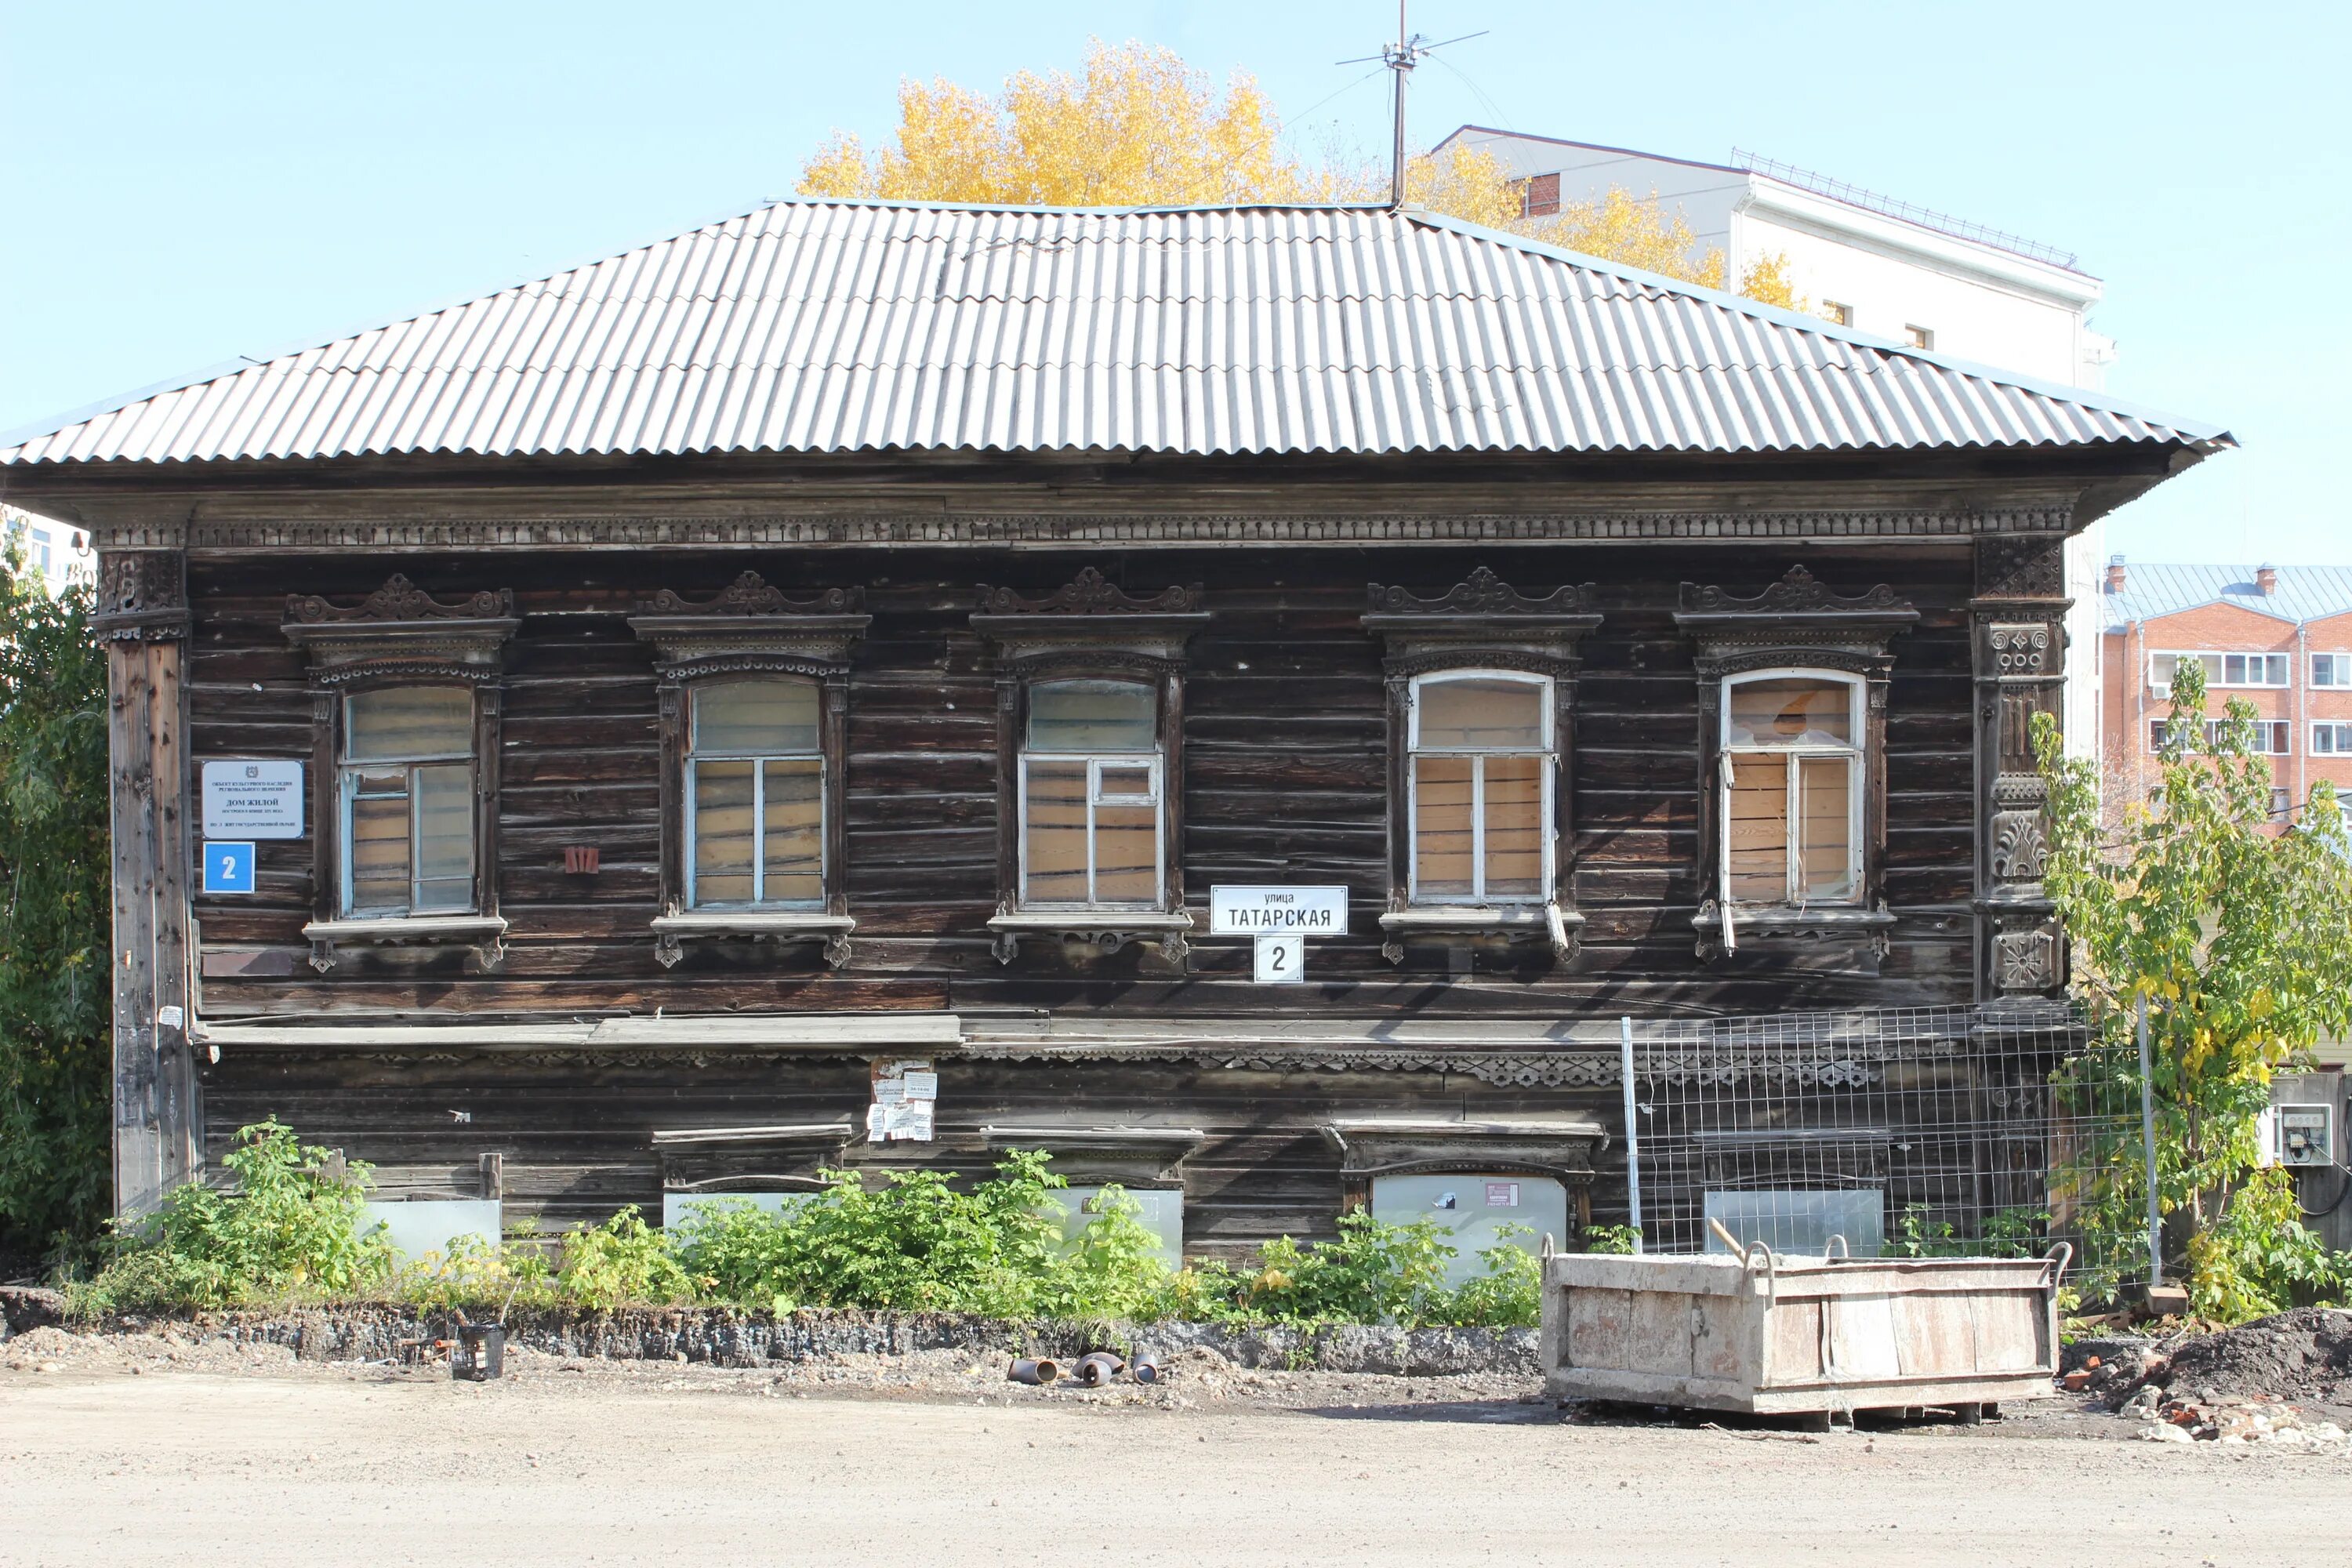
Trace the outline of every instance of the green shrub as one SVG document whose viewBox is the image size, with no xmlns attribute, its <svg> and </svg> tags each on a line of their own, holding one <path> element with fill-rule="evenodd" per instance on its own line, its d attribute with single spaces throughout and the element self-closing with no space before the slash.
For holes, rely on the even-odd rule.
<svg viewBox="0 0 2352 1568">
<path fill-rule="evenodd" d="M 273 1121 L 242 1128 L 224 1163 L 236 1184 L 228 1191 L 195 1183 L 174 1189 L 151 1220 L 118 1228 L 110 1246 L 112 1256 L 93 1279 L 72 1289 L 71 1303 L 79 1313 L 221 1309 L 268 1300 L 351 1297 L 388 1284 L 394 1258 L 379 1227 L 366 1223 L 362 1205 L 371 1168 L 358 1162 L 345 1165 L 332 1151 L 299 1144 L 291 1130 Z"/>
<path fill-rule="evenodd" d="M 555 1289 L 562 1299 L 593 1310 L 607 1310 L 625 1304 L 667 1305 L 688 1300 L 694 1296 L 693 1281 L 679 1262 L 673 1243 L 664 1232 L 646 1226 L 637 1206 L 629 1205 L 601 1226 L 577 1226 L 563 1237 L 562 1261 L 555 1277 Z"/>
</svg>

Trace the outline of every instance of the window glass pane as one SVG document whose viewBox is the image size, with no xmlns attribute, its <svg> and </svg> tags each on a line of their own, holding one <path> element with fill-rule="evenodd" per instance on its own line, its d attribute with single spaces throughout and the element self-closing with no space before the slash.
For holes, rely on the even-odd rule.
<svg viewBox="0 0 2352 1568">
<path fill-rule="evenodd" d="M 1542 687 L 1539 683 L 1486 679 L 1424 680 L 1418 689 L 1418 746 L 1432 749 L 1484 748 L 1538 749 L 1542 744 Z"/>
<path fill-rule="evenodd" d="M 410 901 L 411 809 L 406 769 L 357 770 L 346 774 L 350 795 L 349 910 L 356 914 L 405 910 Z"/>
<path fill-rule="evenodd" d="M 766 762 L 763 802 L 764 899 L 767 902 L 823 900 L 823 879 L 822 768 L 816 758 Z"/>
<path fill-rule="evenodd" d="M 1025 763 L 1026 783 L 1024 835 L 1024 899 L 1038 902 L 1087 902 L 1087 764 L 1083 762 L 1048 762 L 1031 760 Z"/>
<path fill-rule="evenodd" d="M 2168 689 L 2177 672 L 2178 659 L 2175 654 L 2158 654 L 2151 657 L 2151 684 L 2160 689 Z"/>
<path fill-rule="evenodd" d="M 419 911 L 465 910 L 472 907 L 473 816 L 470 765 L 460 763 L 421 767 L 415 769 L 417 888 L 414 907 Z"/>
<path fill-rule="evenodd" d="M 1807 899 L 1844 899 L 1853 893 L 1851 871 L 1851 817 L 1853 763 L 1849 758 L 1799 758 L 1801 821 L 1800 863 L 1801 887 Z"/>
<path fill-rule="evenodd" d="M 1471 806 L 1475 758 L 1420 755 L 1414 759 L 1414 827 L 1415 891 L 1422 898 L 1467 898 L 1473 896 L 1473 825 Z"/>
<path fill-rule="evenodd" d="M 753 900 L 752 856 L 753 763 L 749 762 L 705 762 L 694 765 L 695 904 L 749 903 Z"/>
<path fill-rule="evenodd" d="M 1027 744 L 1031 749 L 1050 752 L 1150 752 L 1156 750 L 1156 705 L 1153 689 L 1140 684 L 1116 681 L 1079 680 L 1041 683 L 1031 687 Z"/>
<path fill-rule="evenodd" d="M 1096 809 L 1096 901 L 1106 903 L 1156 903 L 1160 894 L 1157 860 L 1157 809 L 1150 805 L 1102 805 Z"/>
<path fill-rule="evenodd" d="M 1730 896 L 1738 901 L 1777 902 L 1787 899 L 1788 790 L 1786 761 L 1779 756 L 1748 754 L 1734 758 L 1727 836 Z"/>
<path fill-rule="evenodd" d="M 345 755 L 351 761 L 374 761 L 469 754 L 472 749 L 473 700 L 470 689 L 459 687 L 412 687 L 353 693 L 348 698 Z"/>
<path fill-rule="evenodd" d="M 1486 895 L 1494 899 L 1531 899 L 1542 896 L 1542 769 L 1546 762 L 1541 756 L 1496 756 L 1483 759 L 1485 807 Z"/>
<path fill-rule="evenodd" d="M 694 691 L 694 750 L 698 753 L 774 754 L 818 751 L 819 688 L 815 681 L 794 679 L 731 681 L 699 687 Z"/>
<path fill-rule="evenodd" d="M 1105 763 L 1097 767 L 1098 800 L 1149 804 L 1157 798 L 1152 784 L 1152 770 L 1150 766 Z"/>
<path fill-rule="evenodd" d="M 2209 686 L 2221 682 L 2223 661 L 2219 654 L 2201 654 L 2197 656 L 2203 674 Z"/>
<path fill-rule="evenodd" d="M 2249 680 L 2248 661 L 2245 655 L 2226 655 L 2223 660 L 2223 680 L 2230 684 L 2244 684 Z M 2259 658 L 2255 668 L 2259 671 Z"/>
<path fill-rule="evenodd" d="M 1847 745 L 1853 743 L 1852 688 L 1843 683 L 1800 678 L 1780 678 L 1734 683 L 1728 696 L 1728 740 L 1738 745 Z"/>
</svg>

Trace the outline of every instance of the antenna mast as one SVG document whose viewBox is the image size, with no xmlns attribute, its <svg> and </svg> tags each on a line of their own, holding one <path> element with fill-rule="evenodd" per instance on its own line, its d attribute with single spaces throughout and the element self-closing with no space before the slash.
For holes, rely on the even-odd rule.
<svg viewBox="0 0 2352 1568">
<path fill-rule="evenodd" d="M 1399 0 L 1398 40 L 1383 45 L 1378 57 L 1362 57 L 1337 62 L 1343 65 L 1363 63 L 1376 58 L 1394 72 L 1391 209 L 1402 209 L 1405 203 L 1406 148 L 1406 94 L 1408 75 L 1421 60 L 1441 47 L 1486 35 L 1485 30 L 1436 43 L 1430 42 L 1424 35 L 1407 33 L 1407 0 Z"/>
</svg>

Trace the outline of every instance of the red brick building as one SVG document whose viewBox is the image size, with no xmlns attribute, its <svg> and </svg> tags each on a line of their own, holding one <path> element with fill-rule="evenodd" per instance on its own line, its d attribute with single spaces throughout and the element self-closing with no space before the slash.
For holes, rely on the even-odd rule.
<svg viewBox="0 0 2352 1568">
<path fill-rule="evenodd" d="M 2111 805 L 2142 799 L 2156 777 L 2156 755 L 2170 712 L 2168 689 L 2179 659 L 2194 656 L 2203 664 L 2209 692 L 2207 712 L 2219 717 L 2232 698 L 2249 700 L 2258 712 L 2257 744 L 2273 768 L 2273 811 L 2284 819 L 2322 780 L 2352 795 L 2352 567 L 2137 563 L 2112 557 L 2101 590 L 2103 635 L 2101 720 L 2107 794 Z"/>
</svg>

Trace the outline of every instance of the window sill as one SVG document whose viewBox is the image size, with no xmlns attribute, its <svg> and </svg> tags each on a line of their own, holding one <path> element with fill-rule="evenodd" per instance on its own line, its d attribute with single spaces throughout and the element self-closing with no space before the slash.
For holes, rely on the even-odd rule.
<svg viewBox="0 0 2352 1568">
<path fill-rule="evenodd" d="M 1496 934 L 1509 937 L 1546 937 L 1558 958 L 1572 956 L 1585 917 L 1552 903 L 1537 905 L 1420 905 L 1382 914 L 1379 921 L 1384 934 L 1383 955 L 1392 963 L 1402 963 L 1403 940 L 1408 937 L 1439 937 Z"/>
<path fill-rule="evenodd" d="M 1885 957 L 1895 919 L 1883 900 L 1875 910 L 1856 905 L 1790 906 L 1784 905 L 1733 906 L 1731 912 L 1731 945 L 1742 940 L 1833 942 L 1843 940 L 1867 940 L 1875 956 Z M 1720 906 L 1711 899 L 1693 916 L 1692 924 L 1700 933 L 1697 950 L 1702 958 L 1713 958 L 1727 951 Z"/>
<path fill-rule="evenodd" d="M 303 937 L 312 944 L 311 965 L 322 973 L 334 966 L 336 947 L 342 945 L 467 945 L 473 947 L 486 968 L 495 969 L 502 963 L 508 922 L 500 916 L 450 913 L 309 921 L 303 928 Z"/>
<path fill-rule="evenodd" d="M 650 923 L 656 937 L 656 959 L 667 968 L 682 958 L 682 941 L 696 938 L 742 938 L 778 941 L 816 941 L 824 943 L 826 963 L 839 969 L 853 956 L 848 938 L 858 923 L 853 916 L 814 910 L 721 909 L 659 915 Z"/>
<path fill-rule="evenodd" d="M 1095 947 L 1106 954 L 1116 952 L 1130 940 L 1157 942 L 1163 957 L 1181 965 L 1190 950 L 1184 935 L 1194 927 L 1191 915 L 1182 910 L 1071 909 L 1062 910 L 1027 910 L 996 915 L 987 924 L 995 938 L 993 951 L 1000 963 L 1011 963 L 1023 936 L 1053 936 Z"/>
</svg>

